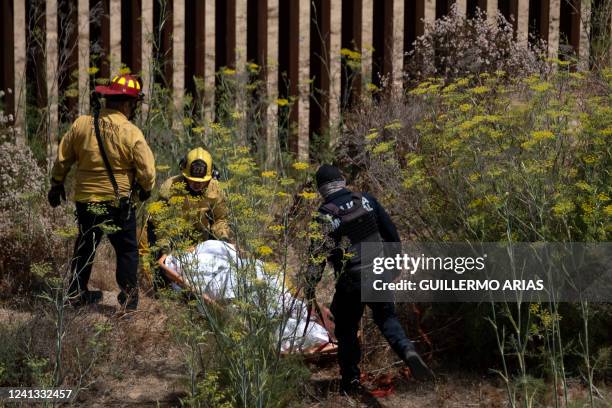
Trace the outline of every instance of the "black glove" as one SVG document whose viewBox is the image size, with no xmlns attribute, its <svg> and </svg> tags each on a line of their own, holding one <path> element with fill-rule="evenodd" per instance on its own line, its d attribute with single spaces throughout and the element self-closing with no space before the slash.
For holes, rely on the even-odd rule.
<svg viewBox="0 0 612 408">
<path fill-rule="evenodd" d="M 48 201 L 51 207 L 55 208 L 60 205 L 62 200 L 66 202 L 66 195 L 65 190 L 63 184 L 56 184 L 51 187 L 48 193 Z"/>
<path fill-rule="evenodd" d="M 143 202 L 147 201 L 151 196 L 151 191 L 146 191 L 139 185 L 141 184 L 136 184 L 133 190 L 132 195 L 133 195 L 137 194 L 140 201 Z"/>
<path fill-rule="evenodd" d="M 151 191 L 146 191 L 141 188 L 139 188 L 139 200 L 142 202 L 144 202 L 148 200 L 151 196 Z"/>
</svg>

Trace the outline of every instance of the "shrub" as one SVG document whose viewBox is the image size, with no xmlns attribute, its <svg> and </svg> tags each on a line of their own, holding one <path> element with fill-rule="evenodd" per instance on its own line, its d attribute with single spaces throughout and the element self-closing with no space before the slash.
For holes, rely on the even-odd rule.
<svg viewBox="0 0 612 408">
<path fill-rule="evenodd" d="M 184 209 L 182 200 L 157 201 L 149 205 L 149 213 L 156 226 L 158 245 L 172 248 L 186 279 L 194 289 L 196 296 L 192 304 L 194 311 L 182 317 L 177 327 L 181 327 L 179 341 L 188 351 L 188 363 L 191 379 L 191 394 L 188 402 L 194 405 L 207 400 L 210 406 L 230 404 L 234 406 L 283 406 L 294 396 L 304 375 L 304 369 L 300 362 L 288 357 L 281 358 L 281 334 L 294 305 L 289 304 L 278 307 L 278 282 L 282 286 L 280 296 L 289 292 L 289 276 L 299 273 L 288 266 L 289 242 L 287 236 L 288 215 L 292 205 L 291 197 L 299 193 L 302 200 L 307 201 L 317 196 L 314 192 L 300 189 L 308 177 L 309 163 L 296 162 L 286 169 L 264 171 L 254 158 L 252 141 L 245 137 L 247 117 L 230 114 L 220 123 L 203 123 L 195 115 L 189 125 L 197 129 L 215 159 L 215 166 L 221 171 L 221 184 L 226 197 L 234 243 L 245 262 L 232 267 L 231 273 L 235 289 L 234 298 L 221 310 L 202 301 L 204 293 L 197 283 L 197 265 L 186 251 L 196 243 L 191 240 L 193 225 L 189 222 L 191 215 Z M 212 358 L 202 356 L 213 347 L 215 351 Z M 215 345 L 203 350 L 204 339 Z M 229 112 L 234 109 L 232 105 L 218 108 Z M 224 384 L 224 389 L 219 389 L 218 383 Z"/>
<path fill-rule="evenodd" d="M 608 141 L 611 123 L 609 102 L 610 78 L 589 78 L 585 74 L 562 71 L 547 80 L 536 76 L 515 80 L 509 85 L 498 75 L 481 74 L 477 86 L 468 85 L 469 81 L 460 79 L 444 87 L 438 81 L 424 82 L 411 93 L 423 98 L 431 109 L 417 128 L 421 135 L 419 147 L 405 156 L 406 163 L 398 193 L 416 199 L 412 203 L 426 218 L 416 222 L 428 227 L 427 236 L 443 240 L 472 239 L 487 241 L 606 241 L 610 236 L 610 182 L 609 173 L 611 154 Z"/>
<path fill-rule="evenodd" d="M 5 139 L 0 142 L 0 245 L 3 249 L 0 255 L 0 269 L 2 276 L 0 283 L 3 287 L 2 294 L 8 295 L 22 289 L 30 288 L 37 280 L 30 272 L 30 264 L 55 259 L 57 266 L 68 258 L 68 248 L 64 239 L 56 232 L 73 222 L 62 209 L 50 211 L 46 199 L 45 191 L 48 184 L 46 175 L 36 162 L 28 146 L 21 146 Z"/>
<path fill-rule="evenodd" d="M 480 74 L 454 80 L 430 79 L 417 85 L 402 102 L 400 97 L 383 99 L 370 115 L 354 115 L 355 121 L 345 131 L 353 149 L 350 154 L 341 151 L 343 159 L 357 167 L 356 181 L 374 187 L 398 224 L 403 236 L 418 241 L 483 242 L 571 242 L 607 242 L 612 235 L 612 185 L 609 172 L 612 160 L 609 139 L 612 134 L 611 98 L 612 72 L 604 70 L 601 75 L 572 72 L 566 62 L 558 61 L 559 71 L 550 76 L 511 77 L 502 72 Z M 429 305 L 424 323 L 436 331 L 433 341 L 443 348 L 449 346 L 461 352 L 452 354 L 468 359 L 471 365 L 492 363 L 492 357 L 502 357 L 507 371 L 501 374 L 508 385 L 510 400 L 515 401 L 532 391 L 528 386 L 530 375 L 546 372 L 564 389 L 567 373 L 579 367 L 586 371 L 591 385 L 598 356 L 605 355 L 607 345 L 600 333 L 609 332 L 609 307 L 583 304 L 529 306 L 519 304 L 474 305 Z M 458 318 L 462 323 L 451 330 L 435 330 Z M 481 353 L 477 350 L 499 347 L 496 353 Z M 482 318 L 488 315 L 493 328 Z M 405 130 L 404 125 L 414 126 L 414 130 Z M 414 116 L 397 112 L 418 112 Z"/>
<path fill-rule="evenodd" d="M 479 10 L 473 18 L 468 19 L 453 6 L 451 13 L 428 25 L 425 34 L 415 41 L 414 48 L 408 55 L 408 63 L 405 71 L 409 81 L 416 83 L 432 77 L 441 77 L 448 81 L 472 74 L 491 73 L 502 70 L 511 76 L 541 73 L 547 71 L 544 59 L 547 50 L 543 41 L 535 41 L 530 44 L 523 45 L 516 40 L 512 24 L 499 13 L 495 23 L 488 22 L 483 12 Z"/>
</svg>

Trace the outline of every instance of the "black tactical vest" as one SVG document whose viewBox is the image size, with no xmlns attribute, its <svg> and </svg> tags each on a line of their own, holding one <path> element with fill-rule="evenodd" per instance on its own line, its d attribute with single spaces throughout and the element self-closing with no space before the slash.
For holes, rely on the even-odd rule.
<svg viewBox="0 0 612 408">
<path fill-rule="evenodd" d="M 334 233 L 340 236 L 346 236 L 352 245 L 365 241 L 381 241 L 382 239 L 380 235 L 375 213 L 371 210 L 364 209 L 362 194 L 353 192 L 351 197 L 351 201 L 344 205 L 347 208 L 342 209 L 332 202 L 323 205 L 322 210 L 333 217 L 332 223 L 340 223 L 335 229 Z"/>
</svg>

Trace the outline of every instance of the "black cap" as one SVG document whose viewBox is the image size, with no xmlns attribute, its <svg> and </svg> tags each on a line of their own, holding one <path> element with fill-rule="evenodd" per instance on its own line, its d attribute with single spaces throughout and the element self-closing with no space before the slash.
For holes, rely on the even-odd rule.
<svg viewBox="0 0 612 408">
<path fill-rule="evenodd" d="M 340 173 L 339 169 L 331 165 L 323 164 L 325 165 L 320 166 L 316 173 L 315 178 L 316 178 L 317 188 L 319 188 L 323 185 L 331 181 L 344 180 L 341 173 Z"/>
</svg>

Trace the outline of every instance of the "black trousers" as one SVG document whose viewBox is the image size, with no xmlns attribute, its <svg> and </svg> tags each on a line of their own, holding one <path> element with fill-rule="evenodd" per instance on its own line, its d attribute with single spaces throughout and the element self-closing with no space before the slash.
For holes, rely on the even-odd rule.
<svg viewBox="0 0 612 408">
<path fill-rule="evenodd" d="M 362 303 L 360 286 L 352 285 L 344 285 L 339 281 L 331 306 L 331 311 L 334 315 L 335 325 L 335 334 L 338 341 L 338 360 L 343 383 L 348 384 L 354 379 L 359 379 L 360 371 L 358 366 L 361 356 L 360 344 L 357 335 L 360 321 L 366 304 L 372 310 L 374 321 L 392 348 L 401 358 L 406 351 L 414 349 L 414 345 L 407 337 L 395 313 L 395 307 L 393 303 Z"/>
<path fill-rule="evenodd" d="M 87 289 L 97 248 L 104 234 L 103 228 L 112 228 L 112 232 L 108 233 L 108 238 L 116 253 L 116 280 L 120 288 L 129 298 L 129 302 L 133 305 L 137 304 L 138 294 L 138 251 L 135 214 L 132 215 L 128 221 L 122 222 L 119 218 L 119 209 L 113 206 L 109 202 L 95 203 L 94 210 L 89 210 L 90 203 L 84 203 L 76 202 L 76 210 L 79 233 L 75 244 L 74 255 L 71 266 L 74 276 L 70 288 L 70 293 L 74 295 Z"/>
</svg>

